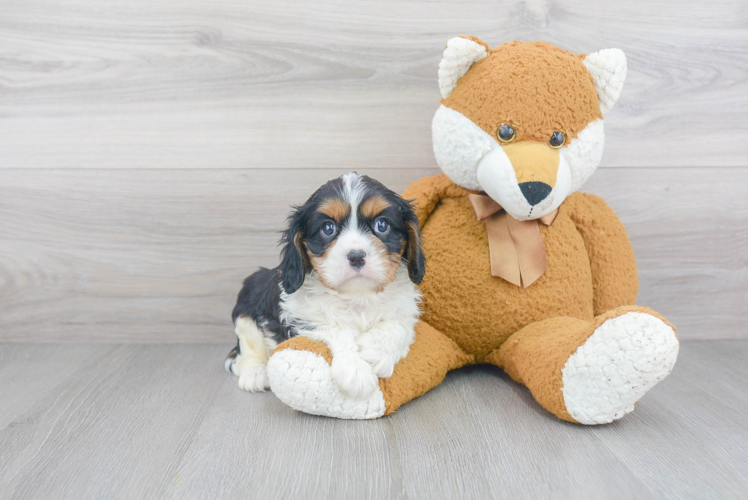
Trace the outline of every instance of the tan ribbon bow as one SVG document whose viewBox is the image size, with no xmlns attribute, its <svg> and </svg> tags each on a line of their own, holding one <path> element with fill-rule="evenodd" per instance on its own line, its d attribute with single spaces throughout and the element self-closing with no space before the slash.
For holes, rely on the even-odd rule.
<svg viewBox="0 0 748 500">
<path fill-rule="evenodd" d="M 547 261 L 545 248 L 537 221 L 550 227 L 558 213 L 558 209 L 536 220 L 520 221 L 512 217 L 497 203 L 487 195 L 475 194 L 468 194 L 468 198 L 476 214 L 477 219 L 485 222 L 489 245 L 491 270 L 492 275 L 503 279 L 518 286 L 528 287 L 547 271 Z"/>
</svg>

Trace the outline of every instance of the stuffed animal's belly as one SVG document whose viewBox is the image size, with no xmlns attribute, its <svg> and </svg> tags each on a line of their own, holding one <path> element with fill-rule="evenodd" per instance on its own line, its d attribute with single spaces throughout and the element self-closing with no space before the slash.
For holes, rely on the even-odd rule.
<svg viewBox="0 0 748 500">
<path fill-rule="evenodd" d="M 476 355 L 479 360 L 501 344 L 514 332 L 531 323 L 551 317 L 566 316 L 589 320 L 593 318 L 593 292 L 589 258 L 583 241 L 563 205 L 552 226 L 539 225 L 545 245 L 549 271 L 527 288 L 521 288 L 491 274 L 488 242 L 484 222 L 477 221 L 467 198 L 451 198 L 442 201 L 429 218 L 423 228 L 424 249 L 427 260 L 427 273 L 421 286 L 424 302 L 424 314 L 422 319 L 455 341 L 465 352 Z"/>
</svg>

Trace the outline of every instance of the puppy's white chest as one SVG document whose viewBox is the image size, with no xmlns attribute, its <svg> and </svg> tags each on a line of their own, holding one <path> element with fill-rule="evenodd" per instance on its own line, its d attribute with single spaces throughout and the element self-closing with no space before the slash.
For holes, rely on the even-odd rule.
<svg viewBox="0 0 748 500">
<path fill-rule="evenodd" d="M 344 329 L 356 334 L 364 333 L 377 326 L 380 322 L 390 319 L 407 320 L 418 315 L 417 292 L 406 276 L 398 276 L 394 282 L 383 291 L 357 294 L 343 294 L 332 292 L 316 279 L 308 279 L 304 286 L 294 294 L 285 296 L 282 305 L 283 312 L 289 323 L 305 326 L 310 329 L 336 327 Z"/>
</svg>

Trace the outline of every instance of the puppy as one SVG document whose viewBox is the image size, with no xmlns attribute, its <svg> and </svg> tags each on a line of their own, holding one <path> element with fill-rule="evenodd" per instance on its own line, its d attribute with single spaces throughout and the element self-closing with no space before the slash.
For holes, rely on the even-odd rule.
<svg viewBox="0 0 748 500">
<path fill-rule="evenodd" d="M 239 343 L 226 358 L 225 367 L 228 372 L 239 376 L 239 388 L 248 391 L 262 391 L 269 388 L 266 367 L 269 356 L 278 343 L 297 335 L 303 335 L 327 345 L 333 354 L 331 375 L 338 388 L 353 398 L 365 398 L 378 387 L 378 378 L 390 378 L 398 361 L 406 356 L 415 336 L 414 329 L 420 315 L 420 295 L 416 287 L 422 281 L 425 270 L 425 260 L 421 247 L 419 222 L 409 203 L 374 179 L 351 172 L 322 185 L 302 206 L 295 207 L 288 219 L 288 227 L 282 238 L 281 265 L 274 269 L 260 269 L 245 280 L 232 315 Z"/>
</svg>

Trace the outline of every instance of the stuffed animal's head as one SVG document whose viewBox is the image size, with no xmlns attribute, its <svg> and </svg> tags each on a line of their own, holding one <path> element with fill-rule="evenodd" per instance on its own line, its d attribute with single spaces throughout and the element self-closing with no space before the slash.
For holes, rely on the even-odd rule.
<svg viewBox="0 0 748 500">
<path fill-rule="evenodd" d="M 449 40 L 439 67 L 439 85 L 443 98 L 432 124 L 434 150 L 438 164 L 453 182 L 467 189 L 485 192 L 515 218 L 521 220 L 537 219 L 555 210 L 569 194 L 579 189 L 599 165 L 604 145 L 603 116 L 618 100 L 626 75 L 626 58 L 620 49 L 608 49 L 587 55 L 576 55 L 545 42 L 510 42 L 491 49 L 476 37 L 460 37 Z"/>
</svg>

